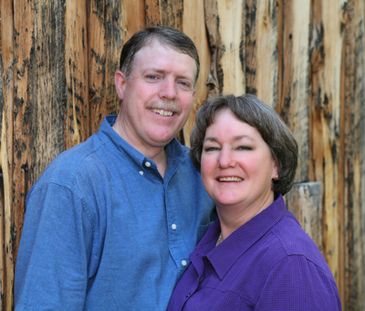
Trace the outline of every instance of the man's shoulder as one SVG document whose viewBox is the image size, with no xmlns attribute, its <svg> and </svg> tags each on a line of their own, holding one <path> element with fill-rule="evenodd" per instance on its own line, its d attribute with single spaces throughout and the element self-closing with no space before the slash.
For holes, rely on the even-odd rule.
<svg viewBox="0 0 365 311">
<path fill-rule="evenodd" d="M 93 135 L 85 141 L 62 152 L 48 165 L 37 182 L 39 184 L 47 183 L 51 182 L 70 187 L 72 187 L 76 180 L 75 179 L 79 178 L 86 174 L 91 174 L 89 173 L 101 165 L 97 155 L 98 150 L 101 146 L 96 137 Z"/>
</svg>

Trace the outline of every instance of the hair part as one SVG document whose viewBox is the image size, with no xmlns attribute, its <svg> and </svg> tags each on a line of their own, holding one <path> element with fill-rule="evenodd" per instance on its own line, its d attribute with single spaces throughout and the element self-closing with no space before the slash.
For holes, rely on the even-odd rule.
<svg viewBox="0 0 365 311">
<path fill-rule="evenodd" d="M 195 125 L 192 131 L 190 139 L 191 149 L 190 153 L 193 161 L 200 171 L 202 150 L 206 131 L 209 126 L 213 124 L 217 112 L 223 109 L 228 109 L 240 120 L 257 129 L 261 136 L 268 146 L 278 166 L 278 179 L 273 181 L 273 191 L 276 193 L 286 194 L 291 188 L 294 180 L 298 159 L 298 145 L 292 133 L 274 109 L 261 101 L 255 96 L 251 94 L 236 97 L 232 95 L 220 96 L 208 99 L 197 112 Z"/>
<path fill-rule="evenodd" d="M 197 49 L 193 41 L 184 33 L 174 28 L 166 26 L 152 26 L 135 33 L 123 46 L 120 57 L 119 69 L 127 76 L 131 73 L 133 65 L 134 58 L 137 52 L 154 40 L 158 41 L 162 44 L 167 46 L 183 54 L 185 54 L 193 58 L 196 64 L 196 71 L 194 83 L 197 81 L 200 69 L 200 63 Z"/>
</svg>

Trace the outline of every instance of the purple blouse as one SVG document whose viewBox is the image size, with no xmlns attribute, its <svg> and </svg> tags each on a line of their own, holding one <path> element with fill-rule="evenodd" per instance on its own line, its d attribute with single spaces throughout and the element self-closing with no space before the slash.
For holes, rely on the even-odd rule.
<svg viewBox="0 0 365 311">
<path fill-rule="evenodd" d="M 282 196 L 278 196 L 276 200 L 266 209 L 235 231 L 220 244 L 215 246 L 220 230 L 218 221 L 211 226 L 190 257 L 190 264 L 176 286 L 170 300 L 168 310 L 220 310 L 292 311 L 334 311 L 341 310 L 341 305 L 335 281 L 324 258 L 315 244 L 300 226 L 296 219 L 287 209 Z"/>
</svg>

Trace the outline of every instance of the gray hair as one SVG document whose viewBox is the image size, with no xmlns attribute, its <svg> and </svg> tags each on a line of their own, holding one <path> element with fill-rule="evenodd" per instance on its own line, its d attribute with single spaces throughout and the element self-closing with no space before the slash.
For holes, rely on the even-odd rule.
<svg viewBox="0 0 365 311">
<path fill-rule="evenodd" d="M 298 145 L 293 135 L 287 126 L 273 108 L 259 100 L 256 96 L 249 94 L 236 97 L 232 95 L 220 96 L 208 99 L 202 107 L 197 112 L 195 125 L 192 131 L 190 139 L 191 145 L 191 156 L 194 163 L 200 171 L 201 157 L 203 145 L 207 128 L 214 122 L 214 118 L 217 112 L 223 109 L 228 109 L 240 120 L 257 129 L 263 139 L 269 147 L 274 158 L 277 162 L 279 175 L 277 180 L 274 180 L 272 188 L 274 192 L 284 194 L 288 192 L 292 186 L 297 166 L 298 156 Z"/>
</svg>

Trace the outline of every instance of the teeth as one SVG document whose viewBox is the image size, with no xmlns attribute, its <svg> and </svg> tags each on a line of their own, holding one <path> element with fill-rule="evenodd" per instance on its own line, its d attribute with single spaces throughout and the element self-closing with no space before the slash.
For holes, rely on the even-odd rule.
<svg viewBox="0 0 365 311">
<path fill-rule="evenodd" d="M 232 176 L 230 177 L 223 177 L 219 178 L 219 181 L 226 182 L 237 182 L 242 181 L 242 179 L 238 177 Z"/>
<path fill-rule="evenodd" d="M 172 111 L 168 111 L 160 109 L 153 109 L 153 112 L 162 116 L 172 116 L 173 114 L 173 112 Z"/>
</svg>

